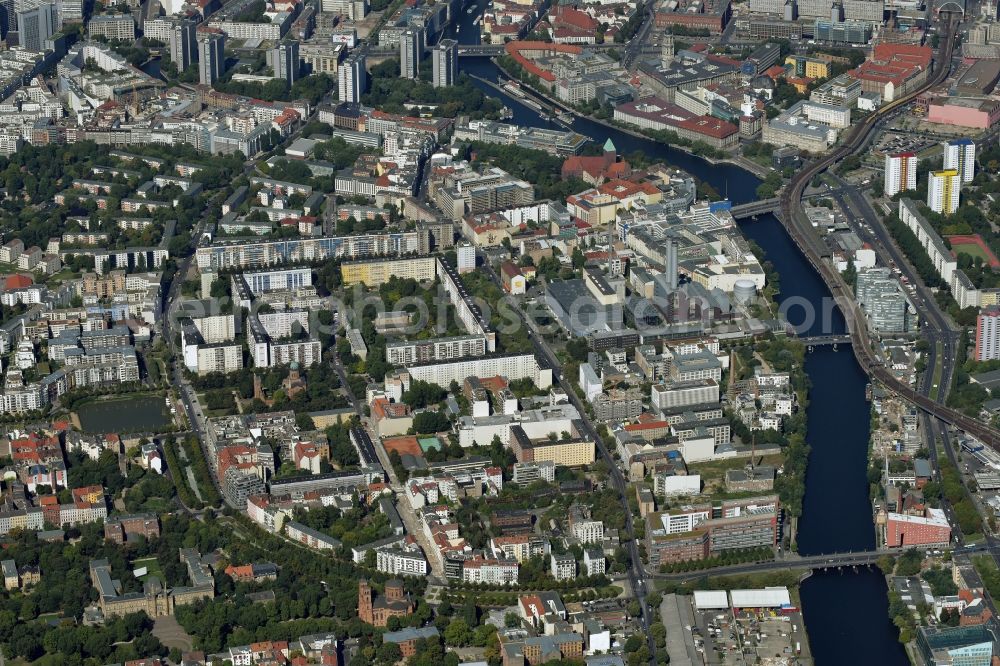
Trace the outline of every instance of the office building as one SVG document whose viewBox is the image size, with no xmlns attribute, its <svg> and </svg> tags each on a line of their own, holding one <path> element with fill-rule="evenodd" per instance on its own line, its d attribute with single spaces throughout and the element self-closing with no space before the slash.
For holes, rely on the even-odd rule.
<svg viewBox="0 0 1000 666">
<path fill-rule="evenodd" d="M 196 35 L 197 24 L 188 18 L 173 22 L 169 30 L 169 39 L 167 40 L 170 50 L 171 61 L 175 64 L 179 73 L 185 71 L 196 62 L 198 55 Z"/>
<path fill-rule="evenodd" d="M 199 82 L 204 85 L 211 85 L 220 78 L 225 70 L 225 35 L 221 30 L 209 28 L 201 28 L 197 34 L 199 69 Z"/>
<path fill-rule="evenodd" d="M 274 76 L 277 78 L 285 80 L 290 85 L 298 79 L 299 65 L 299 44 L 296 40 L 277 44 L 270 54 Z"/>
<path fill-rule="evenodd" d="M 656 410 L 667 410 L 673 408 L 709 403 L 718 403 L 720 398 L 720 390 L 719 383 L 712 379 L 700 379 L 688 381 L 656 385 L 651 387 L 651 403 Z"/>
<path fill-rule="evenodd" d="M 917 155 L 911 151 L 892 154 L 887 154 L 885 158 L 884 190 L 885 196 L 891 197 L 901 191 L 916 189 Z"/>
<path fill-rule="evenodd" d="M 920 657 L 918 663 L 936 666 L 940 665 L 957 666 L 988 666 L 992 664 L 997 642 L 995 623 L 965 625 L 963 616 L 962 626 L 954 627 L 943 626 L 927 627 L 919 627 L 916 644 Z"/>
<path fill-rule="evenodd" d="M 400 36 L 400 78 L 415 79 L 419 78 L 419 73 L 420 61 L 422 57 L 424 44 L 423 40 L 424 34 L 422 30 L 410 28 L 404 31 Z"/>
<path fill-rule="evenodd" d="M 686 505 L 660 512 L 651 512 L 646 515 L 646 537 L 650 563 L 657 566 L 664 563 L 705 559 L 729 550 L 773 546 L 777 543 L 780 509 L 780 502 L 776 494 L 758 497 L 723 501 L 715 504 Z"/>
<path fill-rule="evenodd" d="M 677 243 L 671 238 L 665 239 L 664 254 L 664 272 L 665 284 L 672 292 L 678 290 L 678 268 Z"/>
<path fill-rule="evenodd" d="M 340 58 L 344 50 L 343 44 L 301 43 L 299 47 L 299 56 L 302 75 L 325 73 L 337 77 L 339 66 Z"/>
<path fill-rule="evenodd" d="M 945 215 L 949 215 L 955 212 L 959 206 L 961 179 L 960 172 L 952 168 L 930 172 L 929 176 L 927 205 L 935 212 Z"/>
<path fill-rule="evenodd" d="M 130 14 L 116 14 L 114 15 L 102 15 L 94 16 L 87 25 L 87 30 L 90 37 L 99 36 L 111 40 L 135 41 L 135 22 Z"/>
<path fill-rule="evenodd" d="M 859 271 L 857 277 L 856 293 L 857 299 L 868 318 L 871 327 L 880 333 L 904 333 L 914 329 L 916 317 L 911 312 L 906 296 L 895 277 L 889 269 L 884 267 L 874 267 Z"/>
<path fill-rule="evenodd" d="M 57 22 L 57 12 L 55 4 L 42 4 L 30 9 L 17 12 L 17 20 L 20 44 L 28 51 L 37 52 L 43 52 L 46 47 L 46 42 L 58 31 Z"/>
<path fill-rule="evenodd" d="M 943 161 L 943 169 L 958 171 L 962 183 L 968 183 L 973 180 L 975 173 L 975 159 L 976 145 L 971 139 L 963 138 L 949 141 L 944 144 Z"/>
<path fill-rule="evenodd" d="M 362 52 L 354 52 L 345 59 L 338 71 L 339 82 L 339 98 L 341 102 L 358 103 L 367 86 L 366 54 Z"/>
<path fill-rule="evenodd" d="M 454 85 L 458 76 L 458 44 L 456 40 L 450 39 L 442 39 L 433 50 L 433 87 L 445 87 Z"/>
<path fill-rule="evenodd" d="M 861 96 L 862 92 L 861 82 L 852 78 L 846 74 L 842 74 L 820 84 L 810 94 L 810 101 L 837 106 L 853 107 Z"/>
<path fill-rule="evenodd" d="M 842 44 L 857 43 L 868 43 L 871 39 L 873 31 L 871 23 L 860 21 L 845 21 L 816 19 L 814 26 L 814 32 L 815 40 Z"/>
<path fill-rule="evenodd" d="M 1000 308 L 994 306 L 981 311 L 977 318 L 975 346 L 975 361 L 986 361 L 1000 359 Z"/>
<path fill-rule="evenodd" d="M 84 17 L 84 4 L 83 0 L 61 0 L 56 3 L 57 19 L 57 30 L 61 30 L 64 23 L 71 22 L 81 22 Z"/>
</svg>

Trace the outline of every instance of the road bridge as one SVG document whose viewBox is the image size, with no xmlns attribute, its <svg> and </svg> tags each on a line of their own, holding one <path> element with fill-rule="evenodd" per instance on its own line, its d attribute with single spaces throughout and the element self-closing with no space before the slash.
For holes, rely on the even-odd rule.
<svg viewBox="0 0 1000 666">
<path fill-rule="evenodd" d="M 875 565 L 880 557 L 887 555 L 898 555 L 901 551 L 897 549 L 878 549 L 867 551 L 858 551 L 809 556 L 799 556 L 790 553 L 781 558 L 770 561 L 740 564 L 695 571 L 664 573 L 648 573 L 647 576 L 651 578 L 671 580 L 685 580 L 702 577 L 758 573 L 780 570 L 831 570 Z"/>
<path fill-rule="evenodd" d="M 811 336 L 799 337 L 795 339 L 810 347 L 825 346 L 834 346 L 844 344 L 852 344 L 852 338 L 848 333 L 843 335 Z"/>
</svg>

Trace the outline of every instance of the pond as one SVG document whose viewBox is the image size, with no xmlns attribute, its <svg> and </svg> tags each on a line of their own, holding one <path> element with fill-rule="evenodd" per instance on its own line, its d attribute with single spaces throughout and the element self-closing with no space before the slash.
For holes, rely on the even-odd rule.
<svg viewBox="0 0 1000 666">
<path fill-rule="evenodd" d="M 171 418 L 163 396 L 153 395 L 142 395 L 131 397 L 119 397 L 85 403 L 75 410 L 82 430 L 89 433 L 102 433 L 155 432 L 171 424 Z"/>
</svg>

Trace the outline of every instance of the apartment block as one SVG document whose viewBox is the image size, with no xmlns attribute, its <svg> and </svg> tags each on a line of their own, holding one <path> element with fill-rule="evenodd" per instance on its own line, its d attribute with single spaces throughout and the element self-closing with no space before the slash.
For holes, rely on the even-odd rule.
<svg viewBox="0 0 1000 666">
<path fill-rule="evenodd" d="M 395 366 L 425 363 L 449 361 L 455 359 L 484 356 L 487 351 L 487 337 L 482 335 L 466 335 L 391 343 L 386 345 L 386 361 Z"/>
<path fill-rule="evenodd" d="M 980 361 L 986 361 L 1000 359 L 1000 308 L 994 306 L 982 310 L 977 318 L 975 345 L 975 360 Z"/>
<path fill-rule="evenodd" d="M 971 183 L 975 174 L 975 163 L 976 145 L 971 139 L 962 138 L 949 141 L 944 144 L 943 169 L 959 171 L 962 183 Z"/>
<path fill-rule="evenodd" d="M 917 165 L 918 160 L 916 154 L 912 152 L 900 152 L 902 153 L 886 154 L 885 159 L 884 188 L 885 196 L 891 197 L 901 191 L 917 189 L 916 179 Z"/>
<path fill-rule="evenodd" d="M 345 286 L 361 283 L 369 287 L 377 287 L 387 282 L 393 277 L 401 279 L 411 278 L 417 281 L 433 281 L 437 275 L 437 260 L 433 257 L 414 257 L 415 258 L 348 262 L 341 263 L 341 271 L 342 281 Z"/>
</svg>

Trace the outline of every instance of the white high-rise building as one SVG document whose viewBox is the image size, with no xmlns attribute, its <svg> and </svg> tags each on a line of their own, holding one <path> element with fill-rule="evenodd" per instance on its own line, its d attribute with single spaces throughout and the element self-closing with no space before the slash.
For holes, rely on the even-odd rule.
<svg viewBox="0 0 1000 666">
<path fill-rule="evenodd" d="M 204 85 L 210 85 L 220 78 L 225 70 L 225 35 L 221 30 L 210 28 L 203 28 L 197 32 L 199 71 L 199 82 Z"/>
<path fill-rule="evenodd" d="M 457 81 L 458 73 L 457 63 L 458 59 L 458 44 L 456 40 L 450 39 L 443 39 L 433 48 L 433 87 L 445 87 L 454 85 Z"/>
<path fill-rule="evenodd" d="M 917 189 L 916 175 L 918 159 L 914 152 L 901 152 L 903 153 L 887 154 L 885 158 L 884 191 L 885 195 L 890 197 L 901 191 Z"/>
<path fill-rule="evenodd" d="M 341 102 L 358 103 L 367 86 L 366 56 L 364 52 L 355 51 L 348 56 L 338 69 L 339 97 Z"/>
<path fill-rule="evenodd" d="M 949 215 L 955 212 L 959 205 L 961 182 L 961 177 L 958 171 L 953 169 L 930 171 L 929 176 L 927 205 L 935 212 L 945 215 Z"/>
<path fill-rule="evenodd" d="M 419 78 L 419 68 L 424 46 L 423 35 L 423 31 L 418 29 L 411 28 L 404 31 L 400 36 L 400 78 L 415 79 Z"/>
<path fill-rule="evenodd" d="M 986 361 L 1000 359 L 1000 309 L 993 307 L 984 310 L 978 315 L 975 344 L 975 361 Z"/>
<path fill-rule="evenodd" d="M 975 173 L 975 159 L 976 145 L 971 139 L 963 138 L 949 141 L 944 144 L 943 168 L 947 170 L 955 170 L 959 172 L 962 183 L 968 183 L 973 180 Z"/>
<path fill-rule="evenodd" d="M 457 269 L 460 274 L 471 272 L 475 270 L 476 262 L 476 256 L 475 247 L 467 241 L 462 241 L 456 245 L 457 263 Z"/>
</svg>

